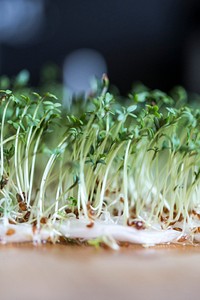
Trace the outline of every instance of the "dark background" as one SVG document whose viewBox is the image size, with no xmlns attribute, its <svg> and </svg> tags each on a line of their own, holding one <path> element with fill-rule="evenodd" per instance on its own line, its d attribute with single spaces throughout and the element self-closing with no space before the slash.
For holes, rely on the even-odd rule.
<svg viewBox="0 0 200 300">
<path fill-rule="evenodd" d="M 5 74 L 11 76 L 17 74 L 20 70 L 26 68 L 31 72 L 31 83 L 35 85 L 39 83 L 39 76 L 42 66 L 49 62 L 54 62 L 62 69 L 64 61 L 68 54 L 80 48 L 87 48 L 97 50 L 105 58 L 110 81 L 118 86 L 122 94 L 126 94 L 130 89 L 133 82 L 139 80 L 152 88 L 159 88 L 167 91 L 177 84 L 183 85 L 191 91 L 200 92 L 200 1 L 190 0 L 112 0 L 108 1 L 96 0 L 16 0 L 0 0 L 0 74 Z"/>
</svg>

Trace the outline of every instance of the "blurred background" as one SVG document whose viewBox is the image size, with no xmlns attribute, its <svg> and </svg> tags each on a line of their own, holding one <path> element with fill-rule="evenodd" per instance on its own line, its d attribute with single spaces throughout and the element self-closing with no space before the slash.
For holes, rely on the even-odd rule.
<svg viewBox="0 0 200 300">
<path fill-rule="evenodd" d="M 31 75 L 31 85 L 40 85 L 42 67 L 50 63 L 55 63 L 60 71 L 59 80 L 73 93 L 88 91 L 93 75 L 101 78 L 102 72 L 107 72 L 111 83 L 117 86 L 121 94 L 126 95 L 130 89 L 134 81 L 140 81 L 151 88 L 159 88 L 165 91 L 169 90 L 175 85 L 183 85 L 191 92 L 200 92 L 200 0 L 110 0 L 106 1 L 98 0 L 8 0 L 0 0 L 0 75 L 14 76 L 23 69 L 29 70 Z"/>
</svg>

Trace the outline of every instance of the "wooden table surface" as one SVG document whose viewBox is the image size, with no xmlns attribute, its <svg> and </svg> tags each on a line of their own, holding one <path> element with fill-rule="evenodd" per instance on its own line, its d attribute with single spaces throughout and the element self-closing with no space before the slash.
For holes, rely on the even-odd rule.
<svg viewBox="0 0 200 300">
<path fill-rule="evenodd" d="M 183 246 L 179 247 L 175 246 L 162 246 L 150 248 L 143 248 L 139 246 L 134 246 L 124 247 L 118 251 L 99 249 L 84 246 L 48 245 L 33 246 L 31 245 L 2 245 L 0 248 L 0 300 L 46 299 L 50 300 L 61 299 L 95 299 L 135 299 L 139 300 L 172 299 L 181 300 L 194 298 L 199 299 L 200 276 L 200 246 L 193 247 Z"/>
</svg>

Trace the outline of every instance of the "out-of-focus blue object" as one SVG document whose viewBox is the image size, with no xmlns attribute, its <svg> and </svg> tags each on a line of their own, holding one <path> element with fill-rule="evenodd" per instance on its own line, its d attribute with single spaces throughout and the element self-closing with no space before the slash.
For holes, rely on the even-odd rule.
<svg viewBox="0 0 200 300">
<path fill-rule="evenodd" d="M 3 42 L 7 44 L 12 45 L 24 44 L 24 43 L 28 44 L 36 40 L 41 31 L 43 25 L 44 19 L 44 0 L 0 0 L 0 42 Z"/>
<path fill-rule="evenodd" d="M 110 82 L 118 87 L 121 94 L 127 94 L 130 90 L 133 82 L 139 80 L 151 88 L 157 88 L 168 91 L 175 85 L 183 85 L 190 90 L 200 92 L 200 53 L 199 49 L 200 39 L 200 0 L 194 0 L 125 0 L 110 0 L 106 1 L 96 0 L 0 0 L 0 75 L 5 74 L 9 76 L 16 75 L 21 69 L 29 69 L 31 76 L 31 83 L 36 86 L 40 81 L 40 72 L 43 65 L 49 62 L 53 62 L 62 68 L 66 57 L 75 51 L 85 48 L 94 49 L 105 58 Z"/>
<path fill-rule="evenodd" d="M 101 78 L 103 73 L 107 73 L 107 68 L 105 59 L 97 50 L 84 48 L 74 51 L 67 56 L 64 62 L 63 71 L 64 82 L 66 91 L 65 101 L 70 102 L 72 95 L 77 95 L 84 94 L 86 97 L 91 91 L 92 85 L 94 78 Z"/>
</svg>

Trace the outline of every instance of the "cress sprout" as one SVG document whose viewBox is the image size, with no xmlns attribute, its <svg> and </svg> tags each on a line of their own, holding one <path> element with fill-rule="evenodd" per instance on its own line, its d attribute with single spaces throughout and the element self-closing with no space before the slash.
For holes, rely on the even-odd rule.
<svg viewBox="0 0 200 300">
<path fill-rule="evenodd" d="M 31 240 L 35 241 L 58 240 L 62 237 L 73 239 L 83 239 L 96 246 L 103 241 L 116 250 L 117 246 L 116 241 L 125 241 L 146 244 L 187 241 L 192 242 L 199 239 L 200 217 L 200 110 L 187 103 L 187 95 L 184 89 L 179 87 L 169 95 L 157 90 L 152 91 L 141 86 L 130 93 L 129 98 L 122 103 L 108 91 L 108 78 L 104 75 L 101 88 L 83 104 L 75 102 L 69 111 L 64 110 L 61 104 L 53 94 L 47 93 L 41 95 L 23 87 L 20 94 L 19 84 L 14 86 L 12 91 L 8 89 L 0 90 L 0 118 L 1 122 L 0 149 L 0 240 L 4 242 Z"/>
</svg>

